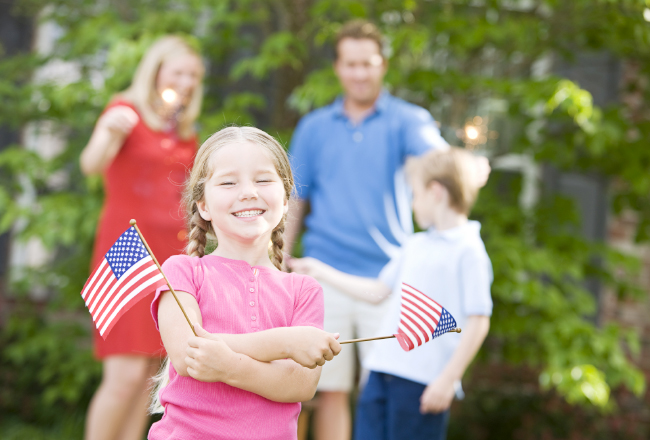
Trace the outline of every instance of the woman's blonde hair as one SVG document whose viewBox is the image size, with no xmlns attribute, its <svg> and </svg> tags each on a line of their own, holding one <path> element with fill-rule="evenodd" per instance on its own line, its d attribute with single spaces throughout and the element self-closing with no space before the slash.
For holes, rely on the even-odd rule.
<svg viewBox="0 0 650 440">
<path fill-rule="evenodd" d="M 157 76 L 161 66 L 164 62 L 180 55 L 191 54 L 201 60 L 200 55 L 186 42 L 181 37 L 169 35 L 158 39 L 147 51 L 140 61 L 131 84 L 127 89 L 120 93 L 115 97 L 127 100 L 135 106 L 148 127 L 159 132 L 164 129 L 165 122 L 155 110 L 152 104 L 160 100 L 159 93 L 156 89 Z M 194 89 L 188 105 L 181 112 L 178 116 L 178 135 L 183 139 L 189 139 L 194 133 L 194 123 L 200 113 L 203 93 L 202 82 L 201 80 Z M 203 63 L 201 61 L 201 78 L 203 77 L 204 71 Z"/>
<path fill-rule="evenodd" d="M 283 183 L 286 201 L 288 201 L 294 190 L 294 182 L 287 154 L 282 146 L 271 136 L 265 132 L 253 127 L 229 127 L 216 132 L 203 143 L 196 155 L 191 174 L 186 183 L 183 197 L 186 207 L 190 233 L 186 253 L 191 256 L 204 256 L 208 238 L 217 242 L 210 222 L 203 219 L 198 212 L 197 203 L 203 200 L 205 193 L 205 184 L 210 178 L 213 172 L 211 160 L 215 152 L 224 146 L 235 143 L 250 142 L 263 147 L 269 151 L 276 170 Z M 167 356 L 158 374 L 154 377 L 149 412 L 153 414 L 164 412 L 159 396 L 161 390 L 167 385 L 169 378 L 169 359 Z M 287 214 L 284 214 L 281 220 L 272 232 L 270 256 L 272 262 L 278 269 L 282 270 L 284 240 L 283 236 Z"/>
<path fill-rule="evenodd" d="M 192 171 L 186 185 L 183 197 L 185 203 L 188 219 L 189 239 L 186 251 L 187 255 L 203 257 L 208 240 L 217 241 L 211 223 L 203 219 L 198 212 L 197 202 L 203 201 L 205 192 L 205 184 L 210 178 L 213 172 L 211 159 L 214 153 L 224 146 L 235 143 L 249 142 L 266 148 L 270 154 L 277 172 L 282 181 L 286 200 L 289 200 L 294 189 L 294 183 L 288 157 L 283 147 L 271 136 L 265 132 L 253 127 L 227 127 L 210 136 L 201 146 L 196 155 Z M 273 231 L 271 237 L 271 260 L 276 267 L 281 270 L 283 258 L 282 250 L 284 245 L 283 237 L 286 220 L 286 214 L 284 214 L 280 222 Z"/>
<path fill-rule="evenodd" d="M 436 150 L 419 157 L 408 159 L 406 166 L 406 170 L 411 179 L 418 179 L 426 188 L 431 182 L 436 181 L 445 187 L 449 194 L 449 200 L 450 206 L 460 213 L 468 215 L 478 196 L 478 187 L 474 184 L 475 170 L 472 166 L 474 158 L 470 152 L 460 148 L 453 147 L 443 151 Z"/>
</svg>

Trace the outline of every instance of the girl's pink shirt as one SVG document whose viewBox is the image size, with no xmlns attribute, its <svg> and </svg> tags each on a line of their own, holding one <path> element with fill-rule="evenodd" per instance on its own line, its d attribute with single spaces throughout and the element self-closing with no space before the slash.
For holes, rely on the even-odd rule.
<svg viewBox="0 0 650 440">
<path fill-rule="evenodd" d="M 170 257 L 163 265 L 163 270 L 173 288 L 193 295 L 197 300 L 202 316 L 204 329 L 212 333 L 241 334 L 288 326 L 312 326 L 322 329 L 324 312 L 322 288 L 313 278 L 304 275 L 290 274 L 262 266 L 251 267 L 247 262 L 209 255 L 200 258 L 179 255 Z M 178 375 L 170 363 L 168 384 L 160 393 L 160 399 L 165 410 L 162 419 L 150 428 L 148 440 L 175 439 L 184 440 L 231 439 L 284 440 L 297 438 L 297 420 L 301 408 L 300 403 L 278 403 L 255 394 L 221 383 L 207 383 Z M 153 318 L 158 328 L 158 302 L 162 291 L 169 290 L 166 286 L 158 289 L 151 307 Z"/>
</svg>

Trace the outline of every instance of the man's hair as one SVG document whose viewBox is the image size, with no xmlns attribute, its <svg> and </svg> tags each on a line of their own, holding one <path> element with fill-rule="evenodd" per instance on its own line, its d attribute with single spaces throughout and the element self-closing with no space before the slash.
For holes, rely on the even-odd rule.
<svg viewBox="0 0 650 440">
<path fill-rule="evenodd" d="M 449 205 L 459 213 L 468 215 L 478 195 L 478 188 L 472 183 L 475 171 L 471 165 L 474 158 L 472 154 L 464 149 L 453 147 L 445 151 L 434 150 L 416 158 L 411 158 L 407 161 L 406 168 L 407 173 L 411 179 L 419 179 L 425 187 L 435 180 L 446 188 L 449 194 Z"/>
<path fill-rule="evenodd" d="M 366 20 L 358 19 L 345 23 L 336 35 L 335 44 L 336 55 L 338 59 L 338 51 L 339 45 L 342 40 L 347 38 L 358 39 L 369 39 L 377 43 L 380 55 L 384 58 L 384 45 L 383 36 L 375 24 Z"/>
</svg>

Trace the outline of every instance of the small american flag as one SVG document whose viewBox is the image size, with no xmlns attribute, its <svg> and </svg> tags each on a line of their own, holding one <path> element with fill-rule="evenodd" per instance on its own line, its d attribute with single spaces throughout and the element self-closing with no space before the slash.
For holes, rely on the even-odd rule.
<svg viewBox="0 0 650 440">
<path fill-rule="evenodd" d="M 451 330 L 455 329 L 456 325 L 456 321 L 449 312 L 432 299 L 420 291 L 405 283 L 402 283 L 402 295 L 400 315 L 400 320 L 398 328 L 398 333 L 394 335 L 403 349 L 409 351 Z"/>
<path fill-rule="evenodd" d="M 159 287 L 166 285 L 165 278 L 149 254 L 136 229 L 132 226 L 122 234 L 105 255 L 102 261 L 90 276 L 81 293 L 87 307 L 99 332 L 104 339 L 121 316 L 127 311 L 139 300 Z"/>
</svg>

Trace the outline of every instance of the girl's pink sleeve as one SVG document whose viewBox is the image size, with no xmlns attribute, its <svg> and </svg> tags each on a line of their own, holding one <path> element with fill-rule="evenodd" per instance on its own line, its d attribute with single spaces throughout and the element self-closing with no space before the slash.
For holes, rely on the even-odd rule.
<svg viewBox="0 0 650 440">
<path fill-rule="evenodd" d="M 324 311 L 323 289 L 314 278 L 307 276 L 301 276 L 302 283 L 298 282 L 299 290 L 294 308 L 294 314 L 291 322 L 291 326 L 310 326 L 323 329 Z"/>
<path fill-rule="evenodd" d="M 182 291 L 193 295 L 199 303 L 200 280 L 196 279 L 200 271 L 197 266 L 198 258 L 185 255 L 177 255 L 169 258 L 162 264 L 162 269 L 169 282 L 175 291 Z M 158 330 L 158 307 L 160 298 L 162 293 L 168 291 L 169 287 L 167 285 L 157 288 L 151 307 L 151 311 L 153 319 Z"/>
</svg>

